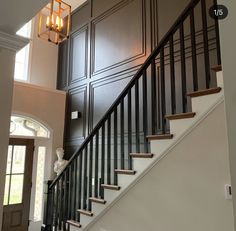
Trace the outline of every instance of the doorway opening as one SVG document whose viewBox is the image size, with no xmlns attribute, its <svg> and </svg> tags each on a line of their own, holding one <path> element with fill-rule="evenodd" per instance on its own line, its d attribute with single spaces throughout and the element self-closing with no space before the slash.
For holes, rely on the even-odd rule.
<svg viewBox="0 0 236 231">
<path fill-rule="evenodd" d="M 27 231 L 25 230 L 34 231 L 42 224 L 43 208 L 43 191 L 44 181 L 50 177 L 50 168 L 45 168 L 45 163 L 51 163 L 52 141 L 52 133 L 50 129 L 42 123 L 30 117 L 19 115 L 11 115 L 10 138 L 10 143 L 13 140 L 19 143 L 23 140 L 33 141 L 33 149 L 32 160 L 30 164 L 32 169 L 30 176 L 26 179 L 21 176 L 18 176 L 19 179 L 15 179 L 16 177 L 9 176 L 9 165 L 15 172 L 14 168 L 19 168 L 21 163 L 22 172 L 29 174 L 27 171 L 26 158 L 26 153 L 24 154 L 25 147 L 16 147 L 12 146 L 9 142 L 7 167 L 4 200 L 4 208 L 15 207 L 12 205 L 17 205 L 19 208 L 19 204 L 24 207 L 24 203 L 27 204 L 23 199 L 24 193 L 31 196 L 28 197 L 29 201 L 29 211 L 25 211 L 24 216 L 28 213 L 27 218 L 19 215 L 17 225 L 8 221 L 8 225 L 12 225 L 12 230 L 16 231 L 20 230 Z M 9 186 L 9 179 L 11 178 L 16 181 L 13 185 L 18 185 L 18 188 L 14 190 L 12 186 Z M 24 229 L 17 228 L 24 219 L 24 224 L 27 219 L 27 230 L 24 225 Z M 30 187 L 26 193 L 27 187 L 24 183 L 30 178 Z M 18 195 L 14 195 L 14 191 L 18 191 Z M 11 231 L 10 226 L 5 230 Z M 13 147 L 16 151 L 12 151 Z M 13 220 L 17 218 L 12 217 Z"/>
</svg>

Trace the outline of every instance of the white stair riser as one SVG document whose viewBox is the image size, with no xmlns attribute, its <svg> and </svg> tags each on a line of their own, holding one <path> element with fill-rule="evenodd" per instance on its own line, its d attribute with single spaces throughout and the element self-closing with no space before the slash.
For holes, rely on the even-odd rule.
<svg viewBox="0 0 236 231">
<path fill-rule="evenodd" d="M 207 111 L 211 107 L 223 96 L 223 90 L 220 90 L 222 91 L 216 94 L 209 95 L 198 97 L 196 97 L 192 98 L 192 110 L 194 113 L 195 111 L 197 115 L 202 114 Z"/>
<path fill-rule="evenodd" d="M 133 169 L 139 172 L 142 171 L 153 161 L 152 158 L 133 158 Z"/>
<path fill-rule="evenodd" d="M 175 137 L 174 135 L 173 139 L 163 140 L 153 140 L 150 142 L 151 150 L 158 150 L 158 153 L 153 152 L 154 156 L 154 159 L 156 159 L 162 155 L 166 150 L 167 149 L 168 149 L 173 142 L 174 139 L 175 141 Z"/>
<path fill-rule="evenodd" d="M 224 87 L 223 80 L 223 73 L 224 72 L 221 71 L 217 72 L 216 76 L 217 80 L 217 85 L 218 87 L 222 87 L 223 88 Z"/>
<path fill-rule="evenodd" d="M 94 217 L 98 215 L 103 211 L 107 204 L 103 205 L 105 204 L 101 204 L 92 202 L 92 210 L 94 214 Z"/>
<path fill-rule="evenodd" d="M 108 189 L 104 189 L 104 197 L 107 203 L 109 203 L 113 201 L 120 193 L 120 190 L 118 191 Z"/>
<path fill-rule="evenodd" d="M 90 217 L 83 214 L 81 214 L 80 217 L 80 223 L 81 223 L 83 227 L 88 225 L 93 219 L 93 217 Z"/>
</svg>

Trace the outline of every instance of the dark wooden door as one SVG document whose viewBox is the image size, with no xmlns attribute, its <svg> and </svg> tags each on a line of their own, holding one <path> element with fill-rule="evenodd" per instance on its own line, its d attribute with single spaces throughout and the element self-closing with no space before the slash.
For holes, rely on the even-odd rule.
<svg viewBox="0 0 236 231">
<path fill-rule="evenodd" d="M 34 148 L 34 140 L 28 139 L 20 139 L 10 138 L 8 150 L 8 155 L 6 175 L 5 192 L 4 197 L 3 220 L 3 224 L 2 231 L 27 231 L 28 229 L 30 202 L 32 179 L 33 154 Z"/>
</svg>

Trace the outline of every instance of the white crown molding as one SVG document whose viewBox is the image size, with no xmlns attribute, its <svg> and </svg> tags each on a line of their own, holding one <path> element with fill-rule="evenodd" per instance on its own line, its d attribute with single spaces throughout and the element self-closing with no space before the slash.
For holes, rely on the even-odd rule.
<svg viewBox="0 0 236 231">
<path fill-rule="evenodd" d="M 0 31 L 0 47 L 3 48 L 11 50 L 16 52 L 28 44 L 30 41 L 29 39 L 16 35 L 11 35 L 4 32 Z"/>
</svg>

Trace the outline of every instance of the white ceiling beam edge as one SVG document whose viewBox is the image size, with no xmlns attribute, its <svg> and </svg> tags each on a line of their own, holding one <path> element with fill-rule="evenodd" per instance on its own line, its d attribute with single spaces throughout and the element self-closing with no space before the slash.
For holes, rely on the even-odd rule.
<svg viewBox="0 0 236 231">
<path fill-rule="evenodd" d="M 29 43 L 30 41 L 29 39 L 16 35 L 11 35 L 0 31 L 0 47 L 3 48 L 11 50 L 16 52 L 18 51 Z"/>
</svg>

